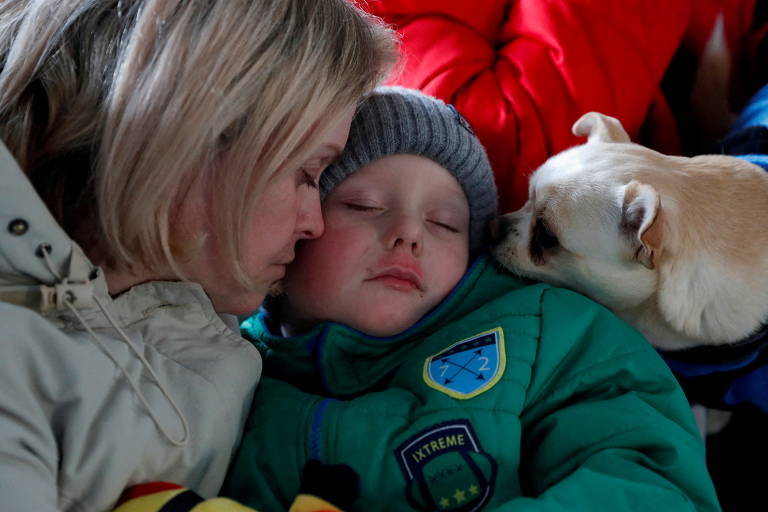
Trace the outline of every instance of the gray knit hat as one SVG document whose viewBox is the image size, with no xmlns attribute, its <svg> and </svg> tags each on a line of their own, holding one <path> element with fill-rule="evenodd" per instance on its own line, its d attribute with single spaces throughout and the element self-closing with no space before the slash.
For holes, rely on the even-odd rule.
<svg viewBox="0 0 768 512">
<path fill-rule="evenodd" d="M 470 249 L 475 250 L 484 243 L 486 223 L 497 213 L 497 193 L 491 168 L 485 150 L 467 122 L 453 106 L 415 90 L 398 87 L 379 87 L 367 96 L 359 108 L 352 123 L 348 142 L 340 159 L 325 170 L 320 179 L 320 191 L 322 199 L 338 184 L 365 165 L 389 155 L 402 154 L 413 154 L 431 159 L 452 173 L 465 192 L 470 209 Z"/>
</svg>

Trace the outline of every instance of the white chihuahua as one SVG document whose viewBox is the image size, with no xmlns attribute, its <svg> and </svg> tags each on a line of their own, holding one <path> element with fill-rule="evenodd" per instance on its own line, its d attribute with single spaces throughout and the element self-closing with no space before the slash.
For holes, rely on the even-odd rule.
<svg viewBox="0 0 768 512">
<path fill-rule="evenodd" d="M 582 117 L 572 126 L 575 135 L 588 136 L 587 142 L 549 158 L 531 177 L 528 202 L 518 211 L 501 216 L 492 223 L 493 252 L 498 261 L 515 273 L 579 291 L 608 307 L 638 329 L 658 349 L 673 350 L 738 343 L 761 329 L 768 318 L 768 174 L 760 167 L 735 157 L 716 155 L 699 156 L 691 158 L 667 156 L 631 142 L 618 120 L 592 111 Z"/>
</svg>

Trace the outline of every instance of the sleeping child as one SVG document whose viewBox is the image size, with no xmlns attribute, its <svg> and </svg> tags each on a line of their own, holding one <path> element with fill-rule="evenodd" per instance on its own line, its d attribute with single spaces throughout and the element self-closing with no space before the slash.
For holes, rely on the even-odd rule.
<svg viewBox="0 0 768 512">
<path fill-rule="evenodd" d="M 486 221 L 496 213 L 496 191 L 486 153 L 466 121 L 449 105 L 415 91 L 399 88 L 380 88 L 370 95 L 357 112 L 345 153 L 321 177 L 325 234 L 302 245 L 284 281 L 284 293 L 242 324 L 243 333 L 257 344 L 265 358 L 265 375 L 258 389 L 240 449 L 225 485 L 224 494 L 263 512 L 286 510 L 297 493 L 302 468 L 308 461 L 349 466 L 359 476 L 359 497 L 345 506 L 351 510 L 548 511 L 610 510 L 715 511 L 720 509 L 705 464 L 704 451 L 688 403 L 665 364 L 642 336 L 596 303 L 574 292 L 521 280 L 500 270 L 483 251 Z"/>
</svg>

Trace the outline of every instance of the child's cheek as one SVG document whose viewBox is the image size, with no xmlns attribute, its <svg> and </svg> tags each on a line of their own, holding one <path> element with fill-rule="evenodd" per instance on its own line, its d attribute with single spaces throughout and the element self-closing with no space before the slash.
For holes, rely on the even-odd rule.
<svg viewBox="0 0 768 512">
<path fill-rule="evenodd" d="M 333 293 L 350 277 L 361 264 L 361 257 L 365 251 L 365 243 L 357 230 L 343 229 L 336 229 L 332 226 L 326 226 L 326 230 L 320 238 L 307 241 L 299 254 L 297 259 L 300 269 L 294 277 L 304 280 L 308 283 L 312 283 L 312 292 L 316 294 Z"/>
</svg>

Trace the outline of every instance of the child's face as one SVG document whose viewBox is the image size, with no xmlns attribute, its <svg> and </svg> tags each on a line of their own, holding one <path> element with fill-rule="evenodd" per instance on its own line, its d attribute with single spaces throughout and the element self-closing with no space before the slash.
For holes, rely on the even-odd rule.
<svg viewBox="0 0 768 512">
<path fill-rule="evenodd" d="M 305 241 L 284 280 L 289 306 L 285 317 L 288 322 L 287 334 L 295 334 L 320 321 L 329 320 L 345 324 L 374 336 L 388 336 L 403 331 L 437 305 L 460 280 L 467 267 L 469 251 L 469 206 L 462 188 L 450 173 L 432 160 L 414 155 L 392 155 L 376 161 L 357 171 L 336 187 L 323 203 L 325 231 L 321 238 Z"/>
</svg>

